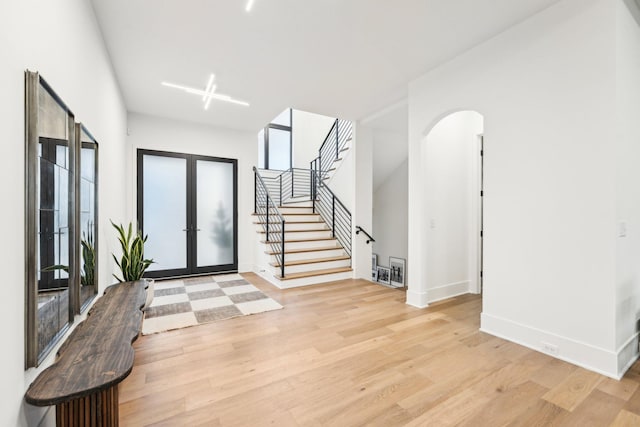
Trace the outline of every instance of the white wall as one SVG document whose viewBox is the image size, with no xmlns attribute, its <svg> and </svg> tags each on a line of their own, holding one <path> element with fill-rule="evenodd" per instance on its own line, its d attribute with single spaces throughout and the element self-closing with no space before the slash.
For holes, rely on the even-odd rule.
<svg viewBox="0 0 640 427">
<path fill-rule="evenodd" d="M 363 234 L 355 235 L 355 227 L 360 226 L 368 231 L 373 229 L 373 175 L 372 166 L 373 144 L 373 130 L 356 121 L 353 130 L 353 136 L 351 146 L 343 162 L 347 162 L 338 169 L 331 181 L 338 197 L 342 199 L 352 214 L 352 260 L 352 266 L 354 270 L 354 277 L 371 280 L 371 264 L 372 244 L 366 244 L 366 238 Z M 348 193 L 348 197 L 344 197 L 337 193 Z"/>
<path fill-rule="evenodd" d="M 622 369 L 637 353 L 637 323 L 640 316 L 640 129 L 637 122 L 640 115 L 640 27 L 633 15 L 640 19 L 640 12 L 635 2 L 616 0 L 616 53 L 617 138 L 616 178 L 617 182 L 617 221 L 626 223 L 626 237 L 618 236 L 617 243 L 616 298 L 616 347 L 619 353 L 619 365 Z"/>
<path fill-rule="evenodd" d="M 125 154 L 126 111 L 90 3 L 84 0 L 72 0 L 61 2 L 34 0 L 4 2 L 0 6 L 0 51 L 3 55 L 0 70 L 0 113 L 3 125 L 3 142 L 0 147 L 3 166 L 0 170 L 0 180 L 4 183 L 3 198 L 5 206 L 0 215 L 5 228 L 3 237 L 6 244 L 0 246 L 0 257 L 3 261 L 5 283 L 3 297 L 0 301 L 0 321 L 4 348 L 0 390 L 0 425 L 7 426 L 23 425 L 36 426 L 46 410 L 26 405 L 23 400 L 26 389 L 36 376 L 53 361 L 55 349 L 39 369 L 24 370 L 24 220 L 25 216 L 24 203 L 24 69 L 38 71 L 73 111 L 77 121 L 82 121 L 100 143 L 100 248 L 100 294 L 106 285 L 111 283 L 112 263 L 108 256 L 115 244 L 107 218 L 126 219 L 126 201 L 120 195 L 126 191 L 124 162 Z M 47 419 L 49 423 L 55 411 L 50 410 Z"/>
<path fill-rule="evenodd" d="M 318 157 L 320 147 L 336 119 L 334 118 L 308 112 L 293 109 L 293 136 L 293 167 L 305 169 L 309 169 L 311 161 Z"/>
<path fill-rule="evenodd" d="M 238 267 L 241 272 L 252 271 L 254 266 L 254 253 L 256 229 L 251 215 L 254 208 L 254 177 L 252 169 L 257 163 L 257 152 L 255 148 L 255 136 L 250 132 L 243 132 L 219 129 L 204 125 L 184 122 L 132 113 L 129 117 L 129 142 L 131 159 L 136 159 L 138 149 L 148 149 L 238 159 Z M 129 182 L 133 197 L 131 204 L 133 208 L 130 214 L 135 219 L 136 175 L 134 161 L 129 172 Z"/>
<path fill-rule="evenodd" d="M 442 119 L 430 132 L 423 143 L 424 150 L 425 180 L 423 189 L 426 203 L 423 220 L 426 224 L 427 253 L 423 260 L 427 273 L 426 277 L 427 299 L 431 302 L 469 292 L 471 283 L 477 271 L 470 271 L 471 252 L 476 240 L 472 238 L 472 221 L 479 216 L 477 211 L 473 208 L 472 197 L 477 197 L 477 193 L 472 195 L 476 176 L 471 172 L 478 144 L 478 137 L 483 131 L 482 116 L 475 112 L 465 111 L 453 114 Z"/>
<path fill-rule="evenodd" d="M 423 161 L 424 137 L 439 119 L 454 111 L 474 110 L 485 117 L 484 282 L 482 330 L 537 349 L 547 343 L 558 346 L 557 356 L 612 376 L 619 375 L 615 333 L 615 156 L 610 142 L 615 136 L 615 6 L 609 0 L 563 0 L 537 15 L 412 82 L 409 88 L 409 263 L 412 267 L 408 303 L 418 306 L 426 305 L 426 267 L 419 265 L 430 249 L 425 243 L 427 231 L 423 215 L 427 203 L 422 190 L 427 174 Z"/>
<path fill-rule="evenodd" d="M 392 172 L 373 194 L 372 230 L 368 230 L 376 240 L 372 246 L 372 251 L 378 255 L 378 265 L 389 266 L 389 256 L 407 259 L 408 235 L 408 186 L 408 163 L 406 159 L 396 170 Z M 410 265 L 406 266 L 406 284 L 410 278 Z"/>
</svg>

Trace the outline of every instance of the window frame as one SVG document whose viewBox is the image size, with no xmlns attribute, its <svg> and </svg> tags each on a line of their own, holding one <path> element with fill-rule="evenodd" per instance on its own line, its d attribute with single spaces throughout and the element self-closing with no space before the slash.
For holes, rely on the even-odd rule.
<svg viewBox="0 0 640 427">
<path fill-rule="evenodd" d="M 289 132 L 289 167 L 285 170 L 289 170 L 293 168 L 293 109 L 289 107 L 289 120 L 290 126 L 287 126 L 274 123 L 269 123 L 264 129 L 264 164 L 260 166 L 266 170 L 275 170 L 270 168 L 269 161 L 269 130 L 272 129 L 284 131 Z"/>
</svg>

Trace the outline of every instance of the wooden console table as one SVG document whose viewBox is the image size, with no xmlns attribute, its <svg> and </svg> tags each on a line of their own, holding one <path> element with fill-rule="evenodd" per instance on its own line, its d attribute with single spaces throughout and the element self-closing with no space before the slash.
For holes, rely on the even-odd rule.
<svg viewBox="0 0 640 427">
<path fill-rule="evenodd" d="M 104 294 L 94 305 L 89 312 L 86 319 L 78 325 L 58 351 L 58 357 L 55 363 L 43 371 L 30 386 L 25 395 L 27 403 L 39 406 L 47 406 L 56 405 L 56 426 L 118 426 L 118 384 L 126 378 L 132 370 L 134 357 L 133 343 L 139 334 L 143 314 L 141 310 L 145 303 L 147 282 L 141 281 L 115 284 L 107 288 Z"/>
</svg>

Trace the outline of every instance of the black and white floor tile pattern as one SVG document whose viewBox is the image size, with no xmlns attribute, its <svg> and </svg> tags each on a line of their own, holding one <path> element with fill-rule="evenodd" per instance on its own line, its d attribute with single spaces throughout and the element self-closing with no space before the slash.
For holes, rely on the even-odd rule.
<svg viewBox="0 0 640 427">
<path fill-rule="evenodd" d="M 145 310 L 142 332 L 145 335 L 197 325 L 223 319 L 275 310 L 283 308 L 280 304 L 263 293 L 238 274 L 210 276 L 155 282 L 154 297 L 152 304 Z"/>
</svg>

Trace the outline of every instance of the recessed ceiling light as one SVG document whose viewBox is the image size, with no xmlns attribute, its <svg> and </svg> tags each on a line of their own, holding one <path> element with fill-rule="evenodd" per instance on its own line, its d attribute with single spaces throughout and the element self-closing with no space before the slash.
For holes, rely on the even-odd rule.
<svg viewBox="0 0 640 427">
<path fill-rule="evenodd" d="M 197 95 L 202 97 L 203 105 L 205 110 L 208 110 L 210 104 L 213 99 L 245 106 L 249 106 L 250 104 L 244 101 L 234 99 L 228 95 L 226 95 L 215 93 L 217 87 L 214 83 L 215 75 L 211 74 L 204 90 L 194 88 L 182 85 L 166 82 L 160 83 L 164 86 L 182 90 L 188 93 Z"/>
<path fill-rule="evenodd" d="M 248 0 L 248 2 L 246 6 L 246 11 L 249 12 L 250 12 L 254 4 L 254 0 Z"/>
</svg>

